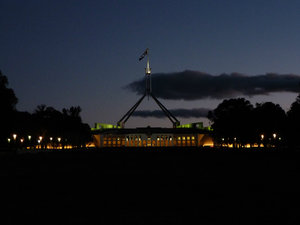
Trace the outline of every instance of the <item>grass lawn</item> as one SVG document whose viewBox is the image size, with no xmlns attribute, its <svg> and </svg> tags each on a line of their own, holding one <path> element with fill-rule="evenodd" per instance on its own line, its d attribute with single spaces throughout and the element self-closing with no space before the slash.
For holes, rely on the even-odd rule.
<svg viewBox="0 0 300 225">
<path fill-rule="evenodd" d="M 0 219 L 0 224 L 157 224 L 300 224 L 300 200 L 299 196 L 300 182 L 300 153 L 240 151 L 215 151 L 188 149 L 171 149 L 149 150 L 129 149 L 127 150 L 103 150 L 47 152 L 20 154 L 0 154 L 1 202 L 5 209 Z"/>
</svg>

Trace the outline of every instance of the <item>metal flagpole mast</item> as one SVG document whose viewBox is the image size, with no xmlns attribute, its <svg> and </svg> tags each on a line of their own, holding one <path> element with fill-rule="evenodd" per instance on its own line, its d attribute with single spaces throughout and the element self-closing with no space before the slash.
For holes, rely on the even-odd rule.
<svg viewBox="0 0 300 225">
<path fill-rule="evenodd" d="M 145 71 L 145 81 L 146 86 L 144 94 L 136 103 L 117 123 L 119 127 L 124 128 L 127 121 L 131 116 L 146 96 L 148 96 L 148 101 L 151 96 L 157 104 L 165 114 L 172 123 L 174 128 L 181 124 L 180 123 L 172 113 L 152 94 L 151 81 L 151 71 L 149 59 L 149 49 L 147 48 L 144 52 L 139 58 L 139 62 L 140 61 L 147 55 L 147 59 Z"/>
<path fill-rule="evenodd" d="M 147 56 L 147 61 L 145 70 L 146 82 L 146 93 L 148 97 L 148 101 L 149 99 L 150 94 L 151 96 L 151 71 L 149 59 L 149 49 L 147 48 L 145 52 Z"/>
</svg>

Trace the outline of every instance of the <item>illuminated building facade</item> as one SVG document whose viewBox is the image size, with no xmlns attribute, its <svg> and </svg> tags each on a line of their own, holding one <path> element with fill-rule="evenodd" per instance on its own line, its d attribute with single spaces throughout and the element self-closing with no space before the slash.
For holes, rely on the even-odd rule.
<svg viewBox="0 0 300 225">
<path fill-rule="evenodd" d="M 106 128 L 98 129 L 93 128 L 93 136 L 94 142 L 96 147 L 100 148 L 105 147 L 186 147 L 190 146 L 199 147 L 204 147 L 208 146 L 213 147 L 213 141 L 209 134 L 211 132 L 207 129 L 200 129 L 192 126 L 187 128 L 154 128 L 150 127 L 140 128 L 118 128 L 104 129 Z"/>
</svg>

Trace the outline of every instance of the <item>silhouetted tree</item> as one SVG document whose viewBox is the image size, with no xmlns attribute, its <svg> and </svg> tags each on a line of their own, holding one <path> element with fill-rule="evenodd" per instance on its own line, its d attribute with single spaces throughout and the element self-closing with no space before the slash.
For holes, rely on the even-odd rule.
<svg viewBox="0 0 300 225">
<path fill-rule="evenodd" d="M 254 139 L 253 114 L 253 105 L 247 100 L 243 98 L 239 98 L 235 99 L 224 100 L 215 110 L 209 112 L 208 117 L 212 123 L 212 127 L 214 131 L 214 136 L 216 143 L 223 144 L 230 143 L 234 143 L 243 145 L 247 143 L 253 143 Z"/>
<path fill-rule="evenodd" d="M 60 135 L 62 132 L 62 122 L 63 120 L 62 113 L 58 111 L 52 107 L 48 107 L 45 105 L 38 105 L 37 108 L 33 114 L 33 122 L 35 129 L 36 136 L 37 135 L 44 136 L 48 138 L 49 137 Z"/>
<path fill-rule="evenodd" d="M 256 103 L 256 108 L 254 109 L 255 127 L 255 131 L 257 135 L 258 142 L 263 142 L 266 146 L 267 144 L 276 145 L 276 146 L 284 141 L 286 122 L 286 112 L 282 109 L 280 105 L 270 102 L 266 102 L 261 104 Z"/>
<path fill-rule="evenodd" d="M 2 74 L 1 70 L 0 73 L 0 97 L 1 111 L 7 111 L 11 112 L 11 111 L 15 110 L 15 107 L 18 101 L 17 97 L 16 97 L 14 92 L 13 89 L 7 87 L 8 85 L 8 80 L 6 76 Z"/>
<path fill-rule="evenodd" d="M 81 122 L 80 111 L 81 113 L 81 108 L 80 106 L 72 107 L 74 106 L 70 107 L 70 109 L 63 108 L 63 115 L 67 117 L 68 117 L 73 120 L 72 122 L 78 121 L 76 122 Z"/>
<path fill-rule="evenodd" d="M 293 102 L 291 106 L 289 111 L 287 112 L 288 122 L 288 128 L 287 132 L 288 136 L 288 142 L 291 148 L 292 147 L 299 147 L 300 145 L 299 139 L 300 135 L 300 93 L 297 97 L 295 102 Z"/>
<path fill-rule="evenodd" d="M 47 106 L 45 104 L 41 104 L 40 106 L 39 104 L 35 110 L 35 113 L 38 114 L 42 115 L 43 114 L 45 113 Z"/>
<path fill-rule="evenodd" d="M 35 136 L 44 136 L 44 143 L 51 137 L 61 137 L 61 143 L 64 145 L 70 144 L 79 147 L 83 145 L 88 141 L 90 141 L 91 136 L 90 129 L 89 125 L 83 123 L 80 115 L 81 109 L 79 106 L 73 107 L 73 106 L 68 109 L 64 108 L 61 113 L 52 107 L 48 107 L 45 105 L 39 105 L 35 111 L 33 115 L 35 127 Z"/>
<path fill-rule="evenodd" d="M 0 114 L 0 145 L 3 145 L 2 146 L 7 144 L 7 138 L 10 134 L 12 132 L 12 128 L 15 120 L 16 105 L 18 101 L 13 90 L 14 89 L 8 88 L 8 80 L 6 76 L 2 74 L 1 70 L 0 72 L 0 107 L 1 105 Z"/>
<path fill-rule="evenodd" d="M 66 136 L 65 140 L 67 143 L 71 143 L 78 146 L 83 145 L 86 141 L 90 139 L 90 135 L 91 135 L 89 126 L 86 124 L 82 124 L 82 120 L 80 114 L 81 110 L 80 106 L 74 107 L 73 106 L 68 109 L 65 108 L 61 111 L 63 111 L 64 125 L 65 136 Z"/>
</svg>

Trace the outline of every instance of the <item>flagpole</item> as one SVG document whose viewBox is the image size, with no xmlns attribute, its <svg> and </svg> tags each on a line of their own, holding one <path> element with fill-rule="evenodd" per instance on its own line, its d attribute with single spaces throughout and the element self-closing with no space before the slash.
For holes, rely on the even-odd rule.
<svg viewBox="0 0 300 225">
<path fill-rule="evenodd" d="M 145 72 L 146 78 L 146 93 L 148 97 L 148 101 L 149 99 L 150 94 L 151 96 L 151 71 L 149 59 L 149 49 L 147 49 L 146 52 L 147 56 L 147 60 Z"/>
<path fill-rule="evenodd" d="M 121 127 L 124 128 L 126 122 L 134 112 L 146 96 L 147 95 L 148 99 L 148 101 L 151 96 L 165 114 L 173 124 L 173 128 L 176 128 L 180 123 L 172 113 L 152 94 L 151 81 L 151 71 L 149 59 L 149 51 L 148 47 L 140 57 L 139 56 L 139 61 L 141 61 L 146 55 L 147 59 L 145 71 L 145 84 L 146 86 L 144 94 L 132 108 L 119 120 L 117 124 Z"/>
</svg>

